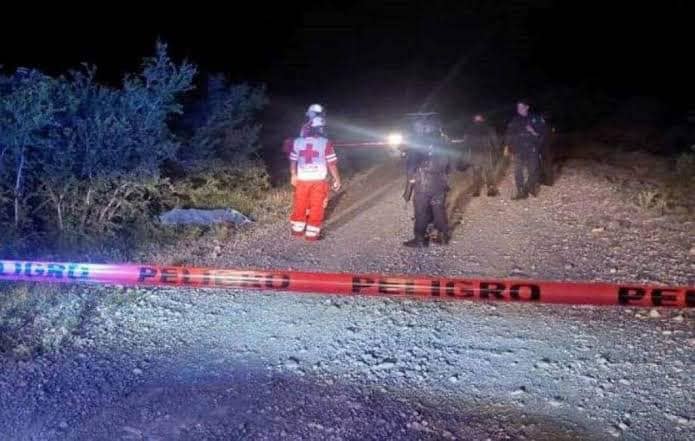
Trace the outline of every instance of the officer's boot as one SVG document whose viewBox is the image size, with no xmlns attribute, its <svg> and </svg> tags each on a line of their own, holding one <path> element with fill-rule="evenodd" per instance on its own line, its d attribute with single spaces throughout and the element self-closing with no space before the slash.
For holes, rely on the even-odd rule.
<svg viewBox="0 0 695 441">
<path fill-rule="evenodd" d="M 443 232 L 439 232 L 437 236 L 436 243 L 440 245 L 448 245 L 450 241 L 450 234 L 447 232 L 441 233 Z"/>
<path fill-rule="evenodd" d="M 428 247 L 430 242 L 426 239 L 422 237 L 416 237 L 412 239 L 403 243 L 404 246 L 412 248 L 421 248 Z"/>
<path fill-rule="evenodd" d="M 482 183 L 482 182 L 477 179 L 476 180 L 473 187 L 472 197 L 479 197 L 481 193 Z"/>
<path fill-rule="evenodd" d="M 522 189 L 517 189 L 516 194 L 510 199 L 515 200 L 519 200 L 528 198 L 528 194 L 525 188 L 520 188 Z"/>
<path fill-rule="evenodd" d="M 481 172 L 476 168 L 474 171 L 473 176 L 474 183 L 472 189 L 472 197 L 479 197 L 481 193 L 481 189 L 483 185 Z"/>
</svg>

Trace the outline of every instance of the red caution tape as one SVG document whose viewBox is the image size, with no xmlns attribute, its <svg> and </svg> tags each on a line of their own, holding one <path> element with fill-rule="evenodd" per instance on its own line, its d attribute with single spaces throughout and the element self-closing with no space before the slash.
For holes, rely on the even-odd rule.
<svg viewBox="0 0 695 441">
<path fill-rule="evenodd" d="M 19 281 L 76 283 L 83 282 L 124 285 L 235 288 L 290 292 L 372 296 L 497 301 L 574 304 L 678 307 L 695 307 L 695 287 L 668 287 L 625 284 L 588 283 L 459 278 L 445 278 L 418 276 L 397 276 L 285 271 L 233 270 L 123 264 L 121 265 L 0 260 L 0 280 Z"/>
</svg>

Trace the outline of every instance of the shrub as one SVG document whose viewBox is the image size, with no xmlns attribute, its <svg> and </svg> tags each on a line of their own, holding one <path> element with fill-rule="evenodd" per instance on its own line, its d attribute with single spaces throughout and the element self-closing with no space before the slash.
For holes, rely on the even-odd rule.
<svg viewBox="0 0 695 441">
<path fill-rule="evenodd" d="M 179 156 L 184 160 L 199 160 L 203 158 L 212 158 L 219 159 L 229 164 L 247 160 L 259 150 L 259 134 L 262 126 L 256 122 L 257 113 L 267 104 L 264 87 L 253 87 L 247 84 L 230 85 L 222 75 L 216 73 L 208 79 L 206 93 L 203 98 L 193 105 L 185 120 L 185 126 L 192 135 L 182 148 Z"/>
<path fill-rule="evenodd" d="M 247 162 L 233 166 L 217 163 L 200 164 L 191 168 L 182 179 L 173 181 L 169 187 L 170 193 L 161 195 L 161 200 L 166 207 L 198 208 L 233 208 L 247 215 L 253 215 L 258 201 L 262 200 L 266 192 L 270 191 L 270 181 L 269 176 L 262 164 L 258 162 Z"/>
<path fill-rule="evenodd" d="M 68 224 L 84 231 L 89 223 L 103 231 L 104 222 L 117 220 L 134 207 L 130 202 L 140 184 L 134 182 L 157 178 L 159 166 L 164 159 L 173 157 L 179 146 L 167 125 L 167 119 L 183 110 L 176 97 L 191 89 L 195 68 L 187 62 L 177 66 L 168 58 L 165 45 L 158 43 L 156 56 L 146 60 L 141 75 L 125 77 L 122 89 L 113 89 L 98 85 L 94 82 L 94 69 L 86 68 L 84 72 L 71 72 L 68 77 L 51 78 L 36 71 L 20 69 L 11 78 L 3 78 L 0 100 L 0 192 L 3 211 L 7 217 L 7 194 L 12 194 L 14 227 L 46 228 L 48 219 L 55 219 L 55 228 L 62 232 Z"/>
<path fill-rule="evenodd" d="M 256 123 L 258 113 L 266 103 L 264 87 L 228 83 L 220 74 L 211 76 L 201 98 L 192 107 L 184 108 L 183 100 L 192 89 L 196 68 L 187 62 L 176 64 L 168 57 L 166 44 L 157 43 L 155 56 L 145 59 L 140 74 L 126 76 L 120 88 L 102 86 L 95 81 L 96 68 L 86 66 L 59 77 L 51 77 L 34 70 L 21 68 L 9 76 L 0 76 L 0 224 L 5 230 L 2 246 L 6 249 L 8 241 L 29 243 L 28 237 L 58 239 L 72 244 L 98 237 L 114 238 L 157 226 L 154 220 L 161 211 L 178 206 L 208 208 L 231 207 L 253 216 L 257 202 L 270 187 L 267 173 L 260 163 L 251 161 L 257 151 L 260 125 Z M 166 163 L 178 164 L 183 170 L 184 176 L 162 176 L 160 171 Z"/>
</svg>

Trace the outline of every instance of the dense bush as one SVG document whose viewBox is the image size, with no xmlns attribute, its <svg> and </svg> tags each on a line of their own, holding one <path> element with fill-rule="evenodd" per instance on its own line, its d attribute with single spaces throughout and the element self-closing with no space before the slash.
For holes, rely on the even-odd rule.
<svg viewBox="0 0 695 441">
<path fill-rule="evenodd" d="M 253 87 L 247 84 L 229 84 L 222 75 L 216 74 L 209 77 L 202 97 L 189 108 L 182 124 L 190 134 L 188 142 L 181 148 L 180 159 L 197 161 L 203 158 L 219 158 L 228 163 L 234 163 L 248 158 L 257 152 L 261 127 L 256 120 L 256 114 L 267 104 L 264 87 Z"/>
<path fill-rule="evenodd" d="M 254 215 L 255 208 L 258 203 L 270 189 L 270 178 L 262 163 L 247 161 L 233 166 L 222 163 L 207 163 L 194 167 L 189 168 L 184 176 L 178 179 L 165 181 L 168 185 L 159 187 L 158 199 L 163 204 L 163 208 L 179 207 L 184 208 L 206 208 L 210 209 L 232 207 L 248 215 Z"/>
<path fill-rule="evenodd" d="M 255 122 L 256 114 L 265 104 L 264 88 L 245 85 L 229 85 L 220 74 L 210 78 L 204 95 L 190 109 L 189 115 L 184 115 L 184 99 L 193 88 L 196 67 L 188 63 L 175 64 L 168 56 L 166 45 L 159 43 L 154 56 L 145 60 L 140 74 L 126 76 L 120 88 L 107 87 L 96 82 L 94 68 L 87 66 L 59 77 L 50 77 L 36 70 L 20 68 L 10 76 L 0 76 L 0 225 L 15 237 L 35 233 L 81 236 L 116 234 L 132 225 L 150 221 L 158 211 L 177 203 L 208 205 L 234 201 L 224 195 L 235 188 L 252 186 L 255 193 L 266 185 L 261 178 L 231 172 L 229 167 L 221 169 L 219 164 L 236 164 L 250 157 L 257 149 L 260 126 Z M 163 162 L 195 158 L 196 164 L 186 177 L 173 181 L 159 175 Z M 259 176 L 258 167 L 252 167 Z"/>
</svg>

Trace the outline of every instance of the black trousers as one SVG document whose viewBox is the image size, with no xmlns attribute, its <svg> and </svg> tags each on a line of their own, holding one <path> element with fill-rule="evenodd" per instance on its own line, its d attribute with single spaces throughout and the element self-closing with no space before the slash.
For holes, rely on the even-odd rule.
<svg viewBox="0 0 695 441">
<path fill-rule="evenodd" d="M 548 186 L 553 185 L 555 177 L 554 174 L 553 159 L 553 153 L 549 143 L 545 142 L 540 148 L 540 170 L 539 174 L 541 183 Z"/>
<path fill-rule="evenodd" d="M 416 187 L 413 199 L 415 215 L 414 234 L 416 239 L 424 239 L 426 234 L 427 227 L 432 221 L 436 229 L 441 233 L 448 234 L 449 230 L 446 209 L 446 191 L 419 191 Z"/>
<path fill-rule="evenodd" d="M 537 148 L 527 148 L 515 154 L 515 181 L 518 193 L 525 193 L 533 189 L 538 185 L 539 177 L 539 154 Z M 526 172 L 526 179 L 524 176 L 524 172 Z"/>
<path fill-rule="evenodd" d="M 485 186 L 489 189 L 495 189 L 496 185 L 494 173 L 494 170 L 490 167 L 486 165 L 474 165 L 472 171 L 474 184 L 473 185 L 473 193 L 476 194 L 480 193 L 481 189 Z"/>
</svg>

